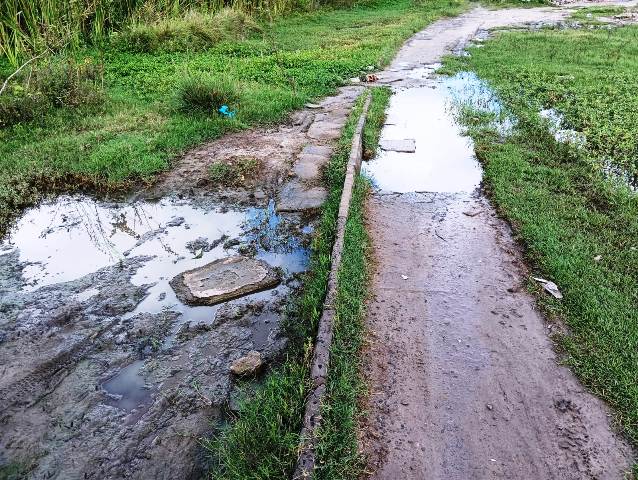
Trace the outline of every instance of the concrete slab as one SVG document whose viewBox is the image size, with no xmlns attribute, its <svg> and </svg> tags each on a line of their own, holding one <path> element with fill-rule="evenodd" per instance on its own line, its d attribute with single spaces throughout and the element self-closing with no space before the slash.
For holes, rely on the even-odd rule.
<svg viewBox="0 0 638 480">
<path fill-rule="evenodd" d="M 327 198 L 327 190 L 322 187 L 305 188 L 299 181 L 293 180 L 284 186 L 280 192 L 276 210 L 280 212 L 289 212 L 319 209 Z"/>
<path fill-rule="evenodd" d="M 380 140 L 380 147 L 382 150 L 406 153 L 414 153 L 416 149 L 415 139 L 392 139 L 388 140 Z"/>
<path fill-rule="evenodd" d="M 280 281 L 279 277 L 268 263 L 256 259 L 240 256 L 233 256 L 217 260 L 198 268 L 181 273 L 170 281 L 171 286 L 180 300 L 190 305 L 213 305 L 276 286 Z"/>
</svg>

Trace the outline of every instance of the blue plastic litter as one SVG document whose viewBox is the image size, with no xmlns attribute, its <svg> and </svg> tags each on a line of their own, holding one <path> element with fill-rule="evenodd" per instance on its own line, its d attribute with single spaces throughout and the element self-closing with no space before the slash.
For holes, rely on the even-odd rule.
<svg viewBox="0 0 638 480">
<path fill-rule="evenodd" d="M 227 105 L 222 105 L 219 109 L 218 111 L 223 115 L 229 118 L 235 117 L 236 111 L 231 111 Z"/>
</svg>

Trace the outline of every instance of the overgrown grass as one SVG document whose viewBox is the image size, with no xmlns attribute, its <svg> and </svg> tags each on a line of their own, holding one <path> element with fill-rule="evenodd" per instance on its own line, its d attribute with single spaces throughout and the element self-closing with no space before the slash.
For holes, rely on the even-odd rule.
<svg viewBox="0 0 638 480">
<path fill-rule="evenodd" d="M 432 0 L 422 5 L 415 5 L 409 0 L 370 0 L 354 7 L 294 15 L 269 24 L 265 34 L 233 42 L 223 42 L 206 51 L 190 53 L 132 53 L 114 49 L 84 51 L 78 55 L 80 63 L 86 57 L 104 65 L 105 93 L 107 99 L 100 112 L 62 109 L 50 112 L 35 124 L 27 122 L 0 130 L 0 235 L 5 231 L 13 215 L 48 191 L 84 188 L 112 189 L 126 187 L 133 182 L 150 182 L 154 175 L 170 166 L 171 160 L 189 147 L 227 132 L 255 124 L 281 121 L 289 111 L 302 107 L 307 102 L 330 93 L 347 79 L 358 74 L 370 65 L 378 67 L 387 63 L 405 39 L 428 23 L 441 16 L 456 14 L 464 8 L 463 0 Z M 193 78 L 224 77 L 243 87 L 235 118 L 186 112 L 176 107 L 177 92 L 185 77 Z M 0 78 L 9 74 L 11 67 L 0 64 Z"/>
<path fill-rule="evenodd" d="M 360 400 L 366 391 L 363 379 L 360 351 L 363 345 L 364 333 L 363 320 L 368 283 L 369 263 L 367 258 L 369 239 L 365 226 L 364 211 L 365 198 L 369 190 L 369 182 L 361 176 L 356 182 L 346 228 L 342 262 L 338 276 L 338 288 L 336 300 L 333 339 L 327 383 L 327 391 L 322 410 L 323 423 L 319 432 L 319 440 L 317 446 L 317 478 L 329 480 L 360 478 L 366 463 L 358 451 L 357 428 L 361 413 Z M 374 89 L 364 134 L 365 152 L 375 152 L 379 137 L 385 118 L 385 112 L 391 92 L 388 88 Z"/>
<path fill-rule="evenodd" d="M 606 177 L 599 165 L 604 157 L 626 172 L 635 172 L 637 165 L 638 87 L 635 73 L 638 66 L 638 28 L 628 27 L 611 30 L 517 32 L 503 33 L 480 49 L 472 49 L 470 58 L 448 60 L 448 69 L 472 69 L 490 82 L 519 120 L 517 132 L 503 141 L 478 116 L 469 129 L 485 169 L 485 184 L 495 204 L 512 225 L 526 247 L 527 255 L 535 271 L 557 283 L 565 297 L 560 302 L 538 291 L 539 301 L 549 314 L 564 321 L 571 332 L 560 338 L 567 362 L 590 389 L 608 401 L 613 407 L 618 421 L 634 444 L 638 444 L 638 214 L 638 195 L 621 183 Z M 585 133 L 587 137 L 586 149 L 579 149 L 557 142 L 537 115 L 540 108 L 554 107 L 564 115 L 569 126 Z"/>
</svg>

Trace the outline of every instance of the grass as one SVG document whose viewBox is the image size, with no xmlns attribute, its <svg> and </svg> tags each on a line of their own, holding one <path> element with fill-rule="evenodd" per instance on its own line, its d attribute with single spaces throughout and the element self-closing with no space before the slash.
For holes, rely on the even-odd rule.
<svg viewBox="0 0 638 480">
<path fill-rule="evenodd" d="M 506 105 L 518 118 L 518 127 L 513 135 L 502 140 L 490 127 L 484 116 L 469 117 L 468 127 L 485 170 L 484 181 L 491 197 L 503 216 L 509 220 L 526 249 L 527 256 L 535 272 L 556 282 L 564 295 L 563 301 L 554 300 L 532 285 L 545 312 L 568 325 L 568 333 L 558 338 L 567 362 L 589 389 L 611 403 L 618 422 L 634 445 L 638 445 L 638 245 L 638 196 L 623 182 L 605 175 L 601 166 L 604 159 L 629 176 L 637 172 L 638 140 L 634 134 L 638 125 L 638 87 L 635 73 L 638 66 L 638 28 L 624 27 L 611 30 L 516 32 L 503 33 L 479 49 L 471 49 L 471 57 L 447 60 L 447 71 L 471 69 L 490 82 Z M 558 143 L 538 115 L 539 109 L 552 107 L 563 113 L 567 126 L 586 133 L 588 143 L 584 149 Z"/>
<path fill-rule="evenodd" d="M 336 229 L 336 223 L 346 166 L 349 156 L 352 136 L 361 110 L 363 100 L 359 98 L 349 118 L 326 172 L 326 182 L 330 189 L 313 243 L 310 269 L 302 292 L 284 321 L 284 329 L 290 341 L 285 362 L 269 373 L 264 384 L 250 397 L 241 401 L 237 418 L 214 438 L 204 442 L 215 464 L 211 477 L 217 479 L 269 479 L 289 478 L 296 463 L 306 397 L 309 391 L 309 370 L 312 354 L 313 339 L 322 310 L 331 265 L 330 257 Z M 361 316 L 365 294 L 365 260 L 366 240 L 362 214 L 363 200 L 367 187 L 364 182 L 358 181 L 347 226 L 342 267 L 339 274 L 337 317 L 335 325 L 334 372 L 330 374 L 326 426 L 322 433 L 319 459 L 327 467 L 320 469 L 321 478 L 336 478 L 331 473 L 338 470 L 353 472 L 362 465 L 356 454 L 355 426 L 357 418 L 356 399 L 361 391 L 361 379 L 358 374 L 358 362 L 356 352 L 361 341 Z M 372 122 L 366 129 L 369 137 L 372 129 L 380 128 L 385 104 L 389 94 L 385 89 L 375 90 L 370 112 L 374 115 Z M 350 456 L 340 458 L 338 451 L 327 452 L 328 445 L 339 445 L 342 452 L 348 451 Z M 349 417 L 348 428 L 335 428 L 337 422 Z"/>
<path fill-rule="evenodd" d="M 262 166 L 258 159 L 251 157 L 240 157 L 228 160 L 218 161 L 212 164 L 209 168 L 209 176 L 214 186 L 241 186 L 250 183 Z"/>
<path fill-rule="evenodd" d="M 57 109 L 31 122 L 25 122 L 0 130 L 0 235 L 6 230 L 15 214 L 48 192 L 84 189 L 115 190 L 150 181 L 157 173 L 169 168 L 172 160 L 190 147 L 228 132 L 260 123 L 271 123 L 283 120 L 288 113 L 303 106 L 306 102 L 331 93 L 347 79 L 358 74 L 370 65 L 377 67 L 387 64 L 404 40 L 428 23 L 444 15 L 455 15 L 465 7 L 463 0 L 434 0 L 418 5 L 408 0 L 371 0 L 352 7 L 292 15 L 265 26 L 263 35 L 256 34 L 247 39 L 220 43 L 205 51 L 133 53 L 114 48 L 86 50 L 76 53 L 80 64 L 86 58 L 103 66 L 106 98 L 102 106 Z M 185 78 L 196 79 L 206 82 L 223 77 L 241 87 L 235 118 L 195 111 L 186 112 L 179 108 L 179 92 Z M 0 64 L 0 78 L 12 71 L 7 62 Z"/>
<path fill-rule="evenodd" d="M 359 451 L 357 437 L 357 425 L 362 412 L 359 401 L 366 392 L 362 371 L 360 351 L 363 345 L 365 304 L 367 293 L 369 263 L 368 254 L 369 240 L 365 225 L 364 212 L 365 198 L 369 190 L 369 182 L 360 176 L 356 182 L 346 228 L 342 262 L 338 275 L 338 289 L 335 306 L 335 317 L 326 395 L 322 409 L 323 422 L 318 435 L 316 478 L 330 480 L 359 478 L 363 473 L 365 463 Z M 385 112 L 392 92 L 386 88 L 374 89 L 363 137 L 365 152 L 374 152 L 378 145 L 379 136 L 385 119 Z"/>
</svg>

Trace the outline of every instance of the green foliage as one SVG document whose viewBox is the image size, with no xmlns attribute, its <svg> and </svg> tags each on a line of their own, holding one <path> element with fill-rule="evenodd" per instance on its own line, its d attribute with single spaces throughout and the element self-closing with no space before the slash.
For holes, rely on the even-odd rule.
<svg viewBox="0 0 638 480">
<path fill-rule="evenodd" d="M 260 167 L 260 163 L 258 159 L 254 158 L 236 158 L 229 161 L 219 161 L 212 164 L 209 169 L 209 176 L 211 180 L 215 185 L 232 186 L 241 186 L 247 182 L 256 175 Z"/>
<path fill-rule="evenodd" d="M 322 411 L 323 421 L 317 446 L 317 457 L 318 463 L 317 478 L 329 480 L 359 478 L 363 474 L 364 462 L 359 452 L 357 436 L 359 418 L 362 412 L 359 406 L 361 398 L 365 393 L 365 385 L 363 380 L 360 350 L 363 346 L 364 330 L 363 320 L 368 286 L 369 261 L 367 257 L 369 242 L 364 215 L 365 198 L 369 189 L 369 182 L 361 177 L 356 182 L 346 228 L 342 261 L 338 276 L 338 289 L 335 307 L 335 314 L 330 368 L 327 381 L 327 392 Z M 364 152 L 375 152 L 385 119 L 385 113 L 391 93 L 389 88 L 372 89 L 372 99 L 363 135 Z"/>
<path fill-rule="evenodd" d="M 238 40 L 247 38 L 251 34 L 262 31 L 260 27 L 248 14 L 241 11 L 226 8 L 214 14 L 207 14 L 194 11 L 189 12 L 182 18 L 163 18 L 158 21 L 148 23 L 138 22 L 131 25 L 112 37 L 112 44 L 121 50 L 141 53 L 191 51 L 199 51 L 204 50 L 222 41 Z"/>
<path fill-rule="evenodd" d="M 73 59 L 61 59 L 52 58 L 22 71 L 12 79 L 7 88 L 0 97 L 0 128 L 3 128 L 37 119 L 47 114 L 51 109 L 62 108 L 74 108 L 90 105 L 94 106 L 103 102 L 102 79 L 103 74 L 101 66 L 95 64 L 88 59 L 83 63 L 78 63 Z"/>
<path fill-rule="evenodd" d="M 198 111 L 209 114 L 218 114 L 218 109 L 223 105 L 235 106 L 240 97 L 240 93 L 238 85 L 233 79 L 225 76 L 215 76 L 208 74 L 200 74 L 198 75 L 190 75 L 181 81 L 177 91 L 179 106 L 184 112 Z"/>
<path fill-rule="evenodd" d="M 564 321 L 571 332 L 559 338 L 568 363 L 591 390 L 605 399 L 614 407 L 617 419 L 634 444 L 638 443 L 638 385 L 636 378 L 638 359 L 638 221 L 638 195 L 626 186 L 607 177 L 600 167 L 600 157 L 606 157 L 620 168 L 635 172 L 638 140 L 634 137 L 638 119 L 638 91 L 634 72 L 637 68 L 638 30 L 635 26 L 610 30 L 543 31 L 535 33 L 503 33 L 480 49 L 473 49 L 469 58 L 448 62 L 453 68 L 470 68 L 489 81 L 519 119 L 517 132 L 502 143 L 487 124 L 477 120 L 469 127 L 485 169 L 485 184 L 500 211 L 512 224 L 525 245 L 530 262 L 539 274 L 556 282 L 565 296 L 561 302 L 539 292 L 539 301 L 548 314 Z M 565 115 L 568 125 L 585 133 L 587 137 L 586 149 L 578 149 L 557 142 L 537 114 L 542 107 L 553 107 Z"/>
</svg>

